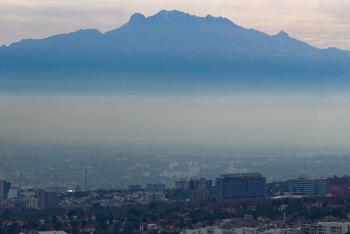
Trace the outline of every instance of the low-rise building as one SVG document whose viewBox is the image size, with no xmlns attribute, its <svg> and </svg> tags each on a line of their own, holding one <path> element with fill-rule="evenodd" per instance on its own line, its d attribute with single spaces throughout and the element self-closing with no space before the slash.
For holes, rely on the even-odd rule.
<svg viewBox="0 0 350 234">
<path fill-rule="evenodd" d="M 304 234 L 342 234 L 349 233 L 350 231 L 350 222 L 319 222 L 316 224 L 311 224 L 303 225 L 301 229 L 301 233 Z"/>
</svg>

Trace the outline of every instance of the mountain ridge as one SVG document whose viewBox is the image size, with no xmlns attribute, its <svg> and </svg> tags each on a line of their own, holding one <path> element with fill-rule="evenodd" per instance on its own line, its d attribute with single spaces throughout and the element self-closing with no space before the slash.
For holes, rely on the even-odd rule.
<svg viewBox="0 0 350 234">
<path fill-rule="evenodd" d="M 14 42 L 8 45 L 1 45 L 0 48 L 3 47 L 7 48 L 19 43 L 27 41 L 38 41 L 47 39 L 58 36 L 71 35 L 82 32 L 95 32 L 102 35 L 107 34 L 112 31 L 117 30 L 129 24 L 140 23 L 145 22 L 150 19 L 159 18 L 165 18 L 164 15 L 175 15 L 179 16 L 180 15 L 195 18 L 200 21 L 201 20 L 205 20 L 212 19 L 217 22 L 222 22 L 242 28 L 242 29 L 255 31 L 266 35 L 272 37 L 287 37 L 292 38 L 286 31 L 282 30 L 274 35 L 271 35 L 255 29 L 247 28 L 242 27 L 236 24 L 229 19 L 224 17 L 218 16 L 220 17 L 213 16 L 209 14 L 205 17 L 201 17 L 193 15 L 176 10 L 172 10 L 168 11 L 166 10 L 162 10 L 154 15 L 147 17 L 141 13 L 135 13 L 129 17 L 129 21 L 125 24 L 119 27 L 103 33 L 97 29 L 93 28 L 80 29 L 73 31 L 64 33 L 60 33 L 52 35 L 47 37 L 36 39 L 21 39 L 20 41 Z M 340 49 L 333 46 L 325 48 L 319 48 L 315 46 L 308 44 L 311 46 L 320 49 L 324 50 L 331 49 L 336 49 L 340 51 L 346 52 L 350 52 L 349 50 Z M 294 38 L 293 39 L 300 41 L 302 41 L 298 39 Z M 176 22 L 179 23 L 179 21 Z"/>
<path fill-rule="evenodd" d="M 9 74 L 17 72 L 36 71 L 51 73 L 64 70 L 69 71 L 119 72 L 162 73 L 166 74 L 182 72 L 189 72 L 201 74 L 214 73 L 224 76 L 252 76 L 256 75 L 267 76 L 347 76 L 350 72 L 350 52 L 336 48 L 320 49 L 309 44 L 289 36 L 284 30 L 274 35 L 269 35 L 254 29 L 247 29 L 236 24 L 227 18 L 208 15 L 201 17 L 175 10 L 169 11 L 163 10 L 152 16 L 147 17 L 140 13 L 133 14 L 127 23 L 118 28 L 103 33 L 95 29 L 83 29 L 68 33 L 54 35 L 43 39 L 28 39 L 0 48 L 0 74 Z"/>
</svg>

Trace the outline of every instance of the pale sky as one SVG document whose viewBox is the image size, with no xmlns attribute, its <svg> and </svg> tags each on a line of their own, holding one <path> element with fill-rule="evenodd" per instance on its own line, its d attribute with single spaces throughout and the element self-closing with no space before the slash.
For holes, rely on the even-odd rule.
<svg viewBox="0 0 350 234">
<path fill-rule="evenodd" d="M 350 0 L 0 0 L 0 44 L 7 44 L 25 38 L 40 38 L 55 34 L 73 31 L 83 28 L 96 28 L 103 32 L 119 27 L 127 21 L 131 14 L 139 12 L 147 16 L 152 15 L 161 10 L 179 10 L 201 16 L 209 14 L 216 16 L 224 16 L 244 27 L 257 29 L 270 34 L 274 34 L 282 30 L 286 31 L 292 36 L 322 48 L 333 46 L 350 50 Z"/>
</svg>

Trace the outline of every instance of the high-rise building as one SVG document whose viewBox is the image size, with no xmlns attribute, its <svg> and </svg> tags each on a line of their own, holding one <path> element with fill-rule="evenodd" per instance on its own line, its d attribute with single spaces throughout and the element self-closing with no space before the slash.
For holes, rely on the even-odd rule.
<svg viewBox="0 0 350 234">
<path fill-rule="evenodd" d="M 8 198 L 9 191 L 11 186 L 10 182 L 8 182 L 4 180 L 0 180 L 0 201 L 1 203 Z"/>
<path fill-rule="evenodd" d="M 208 201 L 210 193 L 212 189 L 212 180 L 208 180 L 203 178 L 199 179 L 191 179 L 188 184 L 188 188 L 189 187 L 191 201 L 196 202 Z"/>
<path fill-rule="evenodd" d="M 299 178 L 297 179 L 289 180 L 287 181 L 288 185 L 288 192 L 296 194 L 296 193 L 300 194 L 303 194 L 311 196 L 325 196 L 327 192 L 327 180 L 325 179 L 317 179 L 303 178 Z"/>
<path fill-rule="evenodd" d="M 41 210 L 53 209 L 58 207 L 58 194 L 55 192 L 47 192 L 43 190 L 40 190 L 39 193 L 39 206 Z"/>
<path fill-rule="evenodd" d="M 264 198 L 266 190 L 266 178 L 259 173 L 246 173 L 242 174 L 227 174 L 223 175 L 219 178 L 216 179 L 216 186 L 217 194 L 220 199 L 224 199 L 247 198 Z"/>
</svg>

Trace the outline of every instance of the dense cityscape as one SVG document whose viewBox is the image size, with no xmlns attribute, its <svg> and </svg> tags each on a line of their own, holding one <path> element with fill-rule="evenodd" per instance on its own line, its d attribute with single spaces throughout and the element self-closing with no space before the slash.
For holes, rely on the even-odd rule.
<svg viewBox="0 0 350 234">
<path fill-rule="evenodd" d="M 0 0 L 0 234 L 350 234 L 350 13 L 350 0 L 126 0 Z"/>
<path fill-rule="evenodd" d="M 348 220 L 350 216 L 350 176 L 323 178 L 298 178 L 285 181 L 267 183 L 265 177 L 259 173 L 248 173 L 224 174 L 214 180 L 202 178 L 195 178 L 188 180 L 175 180 L 171 188 L 161 183 L 141 185 L 128 185 L 125 189 L 115 190 L 88 190 L 87 173 L 86 174 L 85 188 L 50 187 L 42 188 L 32 188 L 16 186 L 5 180 L 0 180 L 1 210 L 1 233 L 157 233 L 180 233 L 187 234 L 202 233 L 269 234 L 342 234 L 350 231 L 350 224 Z"/>
<path fill-rule="evenodd" d="M 268 181 L 281 181 L 299 177 L 331 177 L 335 175 L 341 176 L 350 173 L 350 159 L 348 150 L 316 148 L 290 148 L 244 147 L 180 145 L 169 144 L 165 146 L 152 144 L 145 145 L 135 144 L 98 145 L 78 144 L 74 145 L 60 144 L 30 144 L 0 144 L 0 177 L 20 186 L 31 186 L 44 187 L 53 186 L 74 187 L 79 186 L 84 187 L 85 170 L 88 170 L 88 187 L 93 190 L 104 189 L 121 189 L 131 184 L 165 183 L 170 188 L 175 180 L 197 178 L 209 178 L 213 180 L 222 174 L 253 172 L 261 172 Z"/>
</svg>

